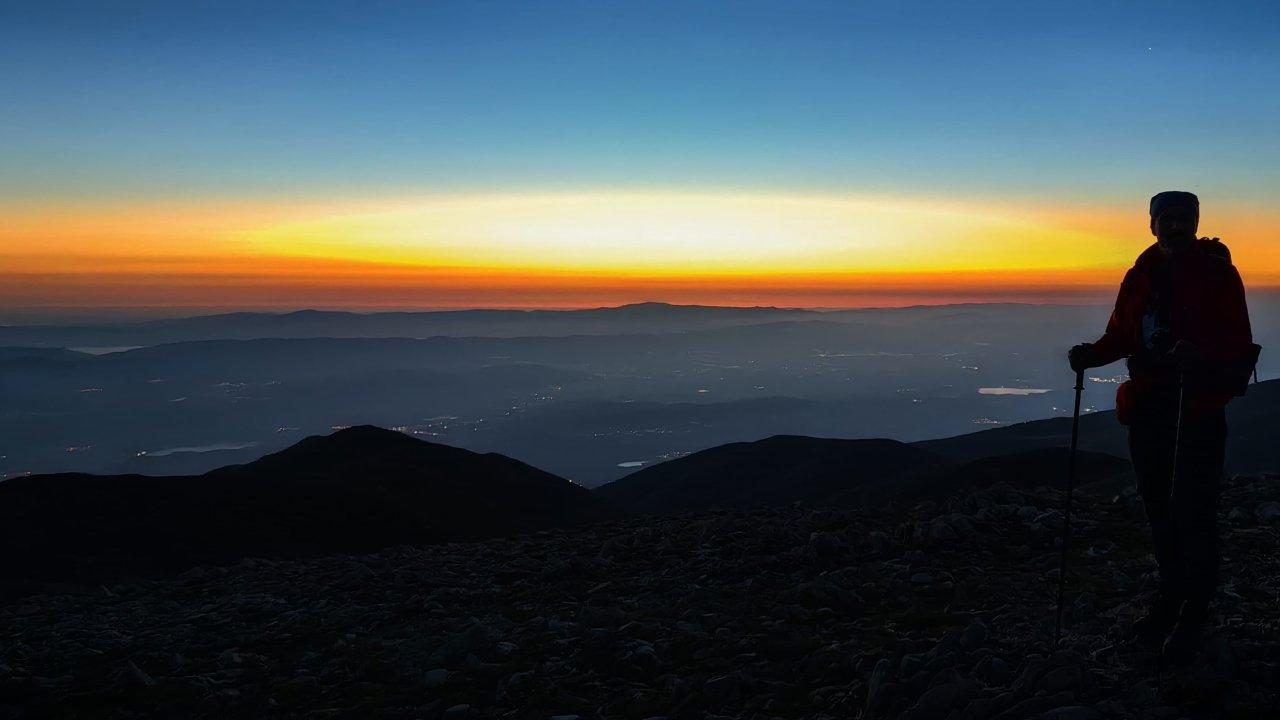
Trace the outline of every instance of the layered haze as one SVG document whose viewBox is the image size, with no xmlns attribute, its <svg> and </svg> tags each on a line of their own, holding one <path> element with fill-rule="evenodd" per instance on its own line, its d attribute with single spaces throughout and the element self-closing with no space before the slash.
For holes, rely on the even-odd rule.
<svg viewBox="0 0 1280 720">
<path fill-rule="evenodd" d="M 1065 345 L 1096 338 L 1107 321 L 1108 306 L 985 304 L 828 311 L 644 304 L 590 310 L 240 313 L 154 321 L 0 327 L 0 474 L 69 471 L 187 474 L 257 458 L 307 436 L 362 423 L 396 428 L 423 439 L 511 456 L 589 487 L 641 469 L 714 446 L 784 434 L 842 438 L 879 437 L 913 442 L 1070 413 L 1073 376 L 1065 364 Z M 1086 413 L 1109 409 L 1125 367 L 1118 363 L 1090 372 L 1083 404 Z M 1268 348 L 1280 344 L 1279 303 L 1273 293 L 1251 295 L 1256 339 Z M 1274 378 L 1276 364 L 1264 353 L 1259 375 Z"/>
</svg>

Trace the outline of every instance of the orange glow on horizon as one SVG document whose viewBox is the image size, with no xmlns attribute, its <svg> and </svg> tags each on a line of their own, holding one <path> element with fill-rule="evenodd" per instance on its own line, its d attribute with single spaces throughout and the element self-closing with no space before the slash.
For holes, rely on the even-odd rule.
<svg viewBox="0 0 1280 720">
<path fill-rule="evenodd" d="M 1149 242 L 1144 211 L 872 197 L 658 193 L 566 193 L 531 195 L 444 196 L 361 202 L 219 202 L 92 206 L 0 207 L 0 307 L 174 306 L 263 307 L 588 307 L 652 300 L 680 303 L 833 307 L 979 301 L 1066 302 L 1111 300 L 1123 271 Z M 1280 250 L 1267 236 L 1277 217 L 1248 208 L 1208 208 L 1201 229 L 1227 240 L 1247 282 L 1257 287 L 1280 285 Z"/>
</svg>

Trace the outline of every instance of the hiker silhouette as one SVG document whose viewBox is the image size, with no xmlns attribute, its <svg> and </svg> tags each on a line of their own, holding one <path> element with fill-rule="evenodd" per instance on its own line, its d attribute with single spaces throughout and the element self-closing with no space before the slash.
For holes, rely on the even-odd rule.
<svg viewBox="0 0 1280 720">
<path fill-rule="evenodd" d="M 1160 576 L 1159 593 L 1149 612 L 1133 625 L 1135 637 L 1161 651 L 1168 662 L 1179 666 L 1192 660 L 1201 646 L 1208 621 L 1210 603 L 1217 588 L 1220 559 L 1217 512 L 1227 433 L 1225 406 L 1231 398 L 1244 393 L 1261 348 L 1253 343 L 1243 285 L 1226 246 L 1216 238 L 1198 238 L 1199 199 L 1191 192 L 1165 191 L 1150 198 L 1150 228 L 1157 241 L 1141 253 L 1125 275 L 1104 334 L 1095 342 L 1076 345 L 1068 352 L 1068 362 L 1076 372 L 1127 358 L 1129 377 L 1116 391 L 1117 418 L 1129 428 L 1129 448 L 1138 490 L 1144 502 Z"/>
</svg>

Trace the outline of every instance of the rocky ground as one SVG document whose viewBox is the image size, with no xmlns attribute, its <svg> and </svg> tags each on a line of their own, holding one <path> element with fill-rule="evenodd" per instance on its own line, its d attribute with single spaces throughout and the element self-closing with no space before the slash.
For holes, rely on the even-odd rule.
<svg viewBox="0 0 1280 720">
<path fill-rule="evenodd" d="M 228 569 L 195 569 L 176 579 L 103 588 L 94 594 L 32 597 L 0 608 L 0 714 L 9 717 L 364 717 L 399 718 L 902 717 L 922 720 L 1267 717 L 1280 705 L 1280 503 L 1280 476 L 1233 478 L 1224 491 L 1225 584 L 1217 602 L 1217 630 L 1195 668 L 1157 677 L 1156 659 L 1121 636 L 1155 585 L 1139 502 L 1131 493 L 1078 495 L 1063 649 L 1051 653 L 1062 497 L 1047 489 L 1024 494 L 1002 485 L 947 500 L 861 512 L 799 507 L 640 519 L 482 543 L 391 549 L 376 554 L 301 561 L 250 560 Z"/>
</svg>

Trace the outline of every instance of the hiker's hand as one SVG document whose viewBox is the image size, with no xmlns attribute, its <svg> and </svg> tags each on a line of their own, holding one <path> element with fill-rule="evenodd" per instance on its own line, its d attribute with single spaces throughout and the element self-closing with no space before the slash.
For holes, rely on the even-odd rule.
<svg viewBox="0 0 1280 720">
<path fill-rule="evenodd" d="M 1182 370 L 1190 370 L 1195 368 L 1202 364 L 1203 360 L 1203 355 L 1199 348 L 1193 343 L 1184 339 L 1178 341 L 1169 352 L 1175 363 Z"/>
<path fill-rule="evenodd" d="M 1090 343 L 1082 343 L 1071 348 L 1068 353 L 1068 361 L 1071 368 L 1074 372 L 1080 372 L 1093 366 L 1093 345 Z"/>
</svg>

